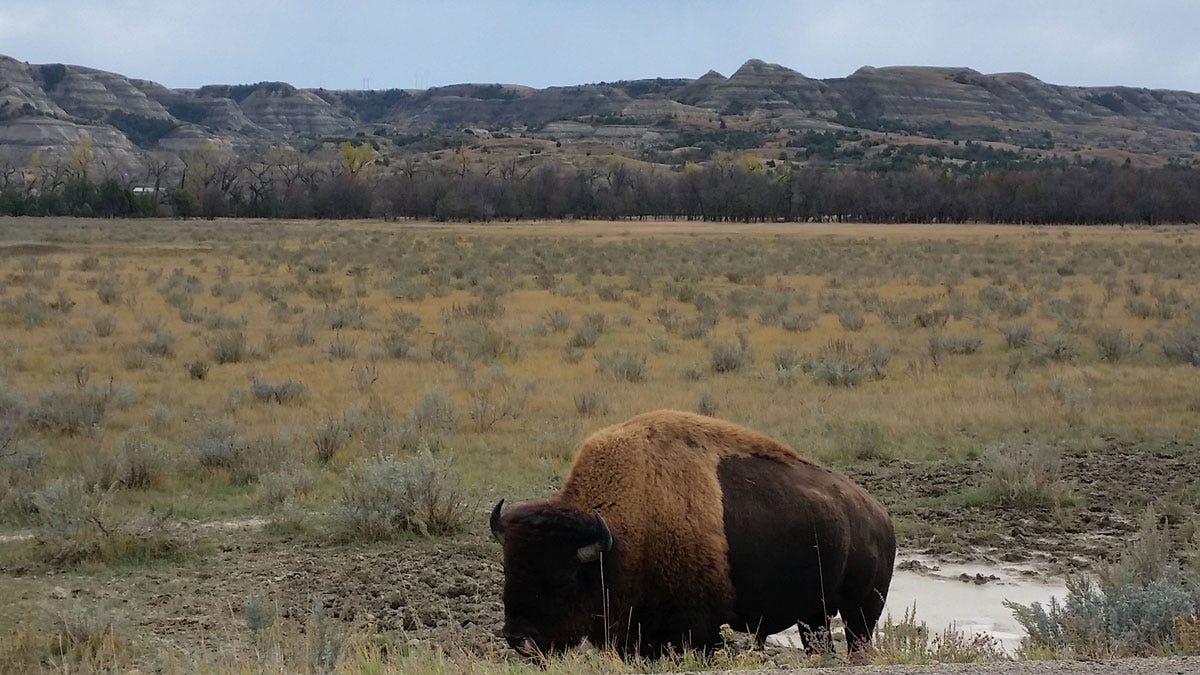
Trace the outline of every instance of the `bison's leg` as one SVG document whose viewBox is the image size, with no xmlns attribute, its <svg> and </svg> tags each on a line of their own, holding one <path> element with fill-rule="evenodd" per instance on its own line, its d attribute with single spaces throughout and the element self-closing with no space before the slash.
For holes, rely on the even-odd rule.
<svg viewBox="0 0 1200 675">
<path fill-rule="evenodd" d="M 832 639 L 830 628 L 829 617 L 822 613 L 797 622 L 797 627 L 806 652 L 811 655 L 817 653 L 829 653 L 833 651 Z"/>
<path fill-rule="evenodd" d="M 883 610 L 884 599 L 877 593 L 870 593 L 868 597 L 857 603 L 849 603 L 839 609 L 845 628 L 848 651 L 852 655 L 869 646 L 878 620 Z"/>
</svg>

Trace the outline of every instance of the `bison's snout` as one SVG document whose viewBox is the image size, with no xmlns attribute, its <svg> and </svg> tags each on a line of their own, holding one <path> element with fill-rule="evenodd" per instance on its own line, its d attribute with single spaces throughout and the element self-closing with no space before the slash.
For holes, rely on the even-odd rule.
<svg viewBox="0 0 1200 675">
<path fill-rule="evenodd" d="M 511 630 L 506 626 L 501 632 L 502 636 L 513 649 L 523 656 L 531 658 L 540 656 L 546 652 L 548 645 L 544 645 L 537 634 L 531 631 Z"/>
<path fill-rule="evenodd" d="M 509 638 L 510 646 L 520 654 L 525 657 L 534 658 L 541 655 L 542 651 L 538 647 L 533 639 L 528 637 L 524 638 Z"/>
</svg>

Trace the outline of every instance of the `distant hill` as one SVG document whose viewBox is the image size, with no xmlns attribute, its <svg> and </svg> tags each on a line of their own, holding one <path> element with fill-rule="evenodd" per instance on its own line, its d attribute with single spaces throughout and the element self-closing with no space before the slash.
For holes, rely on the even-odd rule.
<svg viewBox="0 0 1200 675">
<path fill-rule="evenodd" d="M 82 66 L 57 64 L 33 65 L 0 55 L 0 169 L 25 169 L 35 162 L 64 161 L 83 138 L 90 137 L 96 162 L 131 177 L 154 158 L 167 161 L 208 146 L 253 159 L 274 145 L 308 151 L 345 140 L 368 139 L 385 158 L 419 155 L 437 158 L 442 150 L 468 143 L 491 154 L 494 162 L 543 150 L 550 141 L 565 161 L 581 164 L 596 156 L 618 155 L 654 165 L 704 161 L 721 151 L 756 152 L 769 159 L 857 165 L 897 157 L 956 157 L 967 142 L 1008 157 L 1125 160 L 1143 166 L 1196 162 L 1200 155 L 1200 93 L 1126 87 L 1075 87 L 1049 84 L 1023 73 L 983 74 L 968 68 L 864 67 L 844 78 L 814 79 L 781 65 L 751 59 L 728 77 L 712 71 L 696 79 L 647 79 L 540 89 L 508 84 L 462 84 L 421 90 L 343 91 L 298 88 L 277 82 L 178 89 Z"/>
</svg>

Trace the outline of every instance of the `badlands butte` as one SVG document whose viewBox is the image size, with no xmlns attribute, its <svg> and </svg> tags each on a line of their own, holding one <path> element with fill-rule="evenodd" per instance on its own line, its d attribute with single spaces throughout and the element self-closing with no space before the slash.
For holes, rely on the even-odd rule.
<svg viewBox="0 0 1200 675">
<path fill-rule="evenodd" d="M 1024 73 L 983 74 L 969 68 L 863 67 L 844 78 L 814 79 L 781 65 L 751 59 L 729 76 L 711 71 L 696 79 L 660 78 L 537 88 L 512 84 L 461 84 L 424 89 L 352 90 L 301 89 L 282 82 L 205 86 L 198 89 L 179 89 L 79 65 L 31 64 L 0 55 L 0 166 L 6 178 L 45 162 L 65 161 L 84 137 L 91 139 L 95 159 L 106 174 L 133 183 L 145 179 L 146 167 L 213 147 L 253 161 L 280 147 L 310 153 L 354 139 L 369 140 L 381 158 L 413 157 L 452 161 L 439 151 L 466 145 L 494 154 L 493 165 L 524 156 L 532 164 L 551 162 L 582 168 L 618 156 L 653 165 L 680 165 L 730 150 L 801 162 L 861 165 L 904 146 L 916 146 L 931 156 L 970 141 L 1020 159 L 1106 160 L 1148 167 L 1195 162 L 1200 153 L 1200 93 L 1119 86 L 1079 87 L 1050 84 Z M 806 132 L 830 132 L 827 147 L 816 147 Z"/>
</svg>

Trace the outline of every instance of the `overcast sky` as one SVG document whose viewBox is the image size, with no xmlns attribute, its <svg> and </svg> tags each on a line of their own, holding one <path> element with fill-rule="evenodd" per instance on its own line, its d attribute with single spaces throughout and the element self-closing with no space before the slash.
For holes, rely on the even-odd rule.
<svg viewBox="0 0 1200 675">
<path fill-rule="evenodd" d="M 515 0 L 500 2 L 367 0 L 0 0 L 0 53 L 31 63 L 67 63 L 91 66 L 176 87 L 281 80 L 305 87 L 350 88 L 426 87 L 461 82 L 501 82 L 545 86 L 652 77 L 697 77 L 712 68 L 728 76 L 749 57 L 782 64 L 812 77 L 844 77 L 862 65 L 918 65 L 968 66 L 984 72 L 1025 71 L 1051 83 L 1082 85 L 1127 85 L 1200 91 L 1200 0 L 1022 0 L 706 1 L 608 0 L 604 2 Z"/>
</svg>

